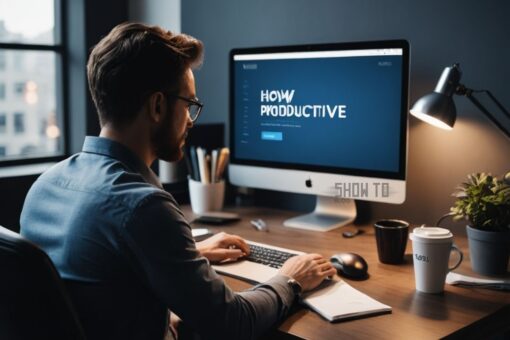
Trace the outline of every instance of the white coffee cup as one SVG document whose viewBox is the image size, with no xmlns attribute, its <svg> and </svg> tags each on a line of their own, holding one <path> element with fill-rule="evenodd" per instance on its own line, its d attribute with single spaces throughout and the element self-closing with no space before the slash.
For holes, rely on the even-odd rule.
<svg viewBox="0 0 510 340">
<path fill-rule="evenodd" d="M 222 210 L 224 202 L 225 185 L 225 181 L 223 180 L 219 182 L 209 183 L 202 183 L 188 178 L 190 199 L 192 210 L 195 214 L 203 214 L 212 211 L 218 211 Z"/>
<path fill-rule="evenodd" d="M 417 291 L 428 293 L 440 293 L 444 291 L 444 287 L 446 275 L 449 271 L 456 269 L 461 263 L 463 258 L 463 253 L 453 243 L 453 234 L 447 229 L 435 227 L 422 227 L 413 230 L 409 237 L 412 241 L 414 270 L 415 274 L 415 282 Z M 459 260 L 452 268 L 448 267 L 450 255 L 452 250 L 459 254 Z"/>
</svg>

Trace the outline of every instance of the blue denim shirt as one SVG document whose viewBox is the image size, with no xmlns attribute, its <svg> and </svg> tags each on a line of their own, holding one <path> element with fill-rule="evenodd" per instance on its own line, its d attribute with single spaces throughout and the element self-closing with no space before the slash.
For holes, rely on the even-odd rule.
<svg viewBox="0 0 510 340">
<path fill-rule="evenodd" d="M 27 195 L 21 217 L 21 234 L 41 247 L 49 255 L 67 286 L 89 339 L 163 339 L 167 325 L 167 309 L 172 310 L 187 324 L 205 338 L 253 338 L 261 335 L 284 317 L 293 301 L 293 294 L 284 276 L 277 276 L 266 283 L 240 293 L 233 293 L 196 249 L 189 225 L 172 196 L 164 190 L 154 173 L 127 147 L 106 138 L 86 137 L 82 151 L 59 163 L 39 177 Z"/>
</svg>

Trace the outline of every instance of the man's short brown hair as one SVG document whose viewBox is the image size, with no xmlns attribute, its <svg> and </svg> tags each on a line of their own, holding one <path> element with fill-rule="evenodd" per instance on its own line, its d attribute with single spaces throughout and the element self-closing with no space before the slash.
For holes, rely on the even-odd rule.
<svg viewBox="0 0 510 340">
<path fill-rule="evenodd" d="M 124 23 L 117 26 L 94 47 L 88 60 L 87 73 L 90 91 L 100 119 L 101 126 L 108 122 L 118 126 L 133 120 L 149 95 L 158 91 L 162 91 L 178 93 L 181 79 L 186 68 L 199 66 L 202 60 L 203 46 L 199 40 L 184 34 L 173 34 L 157 26 L 149 26 L 138 23 Z"/>
</svg>

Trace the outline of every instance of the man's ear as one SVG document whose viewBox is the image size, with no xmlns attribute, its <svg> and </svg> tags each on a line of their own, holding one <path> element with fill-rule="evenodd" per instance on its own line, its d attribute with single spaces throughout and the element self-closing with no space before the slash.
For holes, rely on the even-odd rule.
<svg viewBox="0 0 510 340">
<path fill-rule="evenodd" d="M 162 121 L 166 103 L 165 96 L 160 92 L 156 92 L 151 95 L 150 96 L 148 100 L 148 113 L 149 117 L 153 123 L 158 123 Z"/>
</svg>

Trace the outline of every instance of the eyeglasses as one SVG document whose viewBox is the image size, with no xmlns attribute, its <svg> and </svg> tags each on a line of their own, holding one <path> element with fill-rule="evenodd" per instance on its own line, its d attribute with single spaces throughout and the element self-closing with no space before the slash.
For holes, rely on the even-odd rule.
<svg viewBox="0 0 510 340">
<path fill-rule="evenodd" d="M 191 121 L 194 122 L 197 120 L 203 108 L 204 104 L 197 100 L 195 100 L 184 97 L 174 94 L 168 94 L 171 96 L 182 100 L 188 103 L 188 111 Z"/>
</svg>

